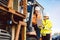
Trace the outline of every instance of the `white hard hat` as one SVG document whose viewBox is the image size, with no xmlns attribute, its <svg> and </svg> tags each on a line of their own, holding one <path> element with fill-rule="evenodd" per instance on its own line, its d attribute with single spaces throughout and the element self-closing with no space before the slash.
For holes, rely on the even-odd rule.
<svg viewBox="0 0 60 40">
<path fill-rule="evenodd" d="M 37 6 L 36 5 L 35 10 L 40 10 L 40 8 L 41 7 Z"/>
<path fill-rule="evenodd" d="M 43 16 L 49 16 L 49 14 L 48 13 L 44 13 Z"/>
</svg>

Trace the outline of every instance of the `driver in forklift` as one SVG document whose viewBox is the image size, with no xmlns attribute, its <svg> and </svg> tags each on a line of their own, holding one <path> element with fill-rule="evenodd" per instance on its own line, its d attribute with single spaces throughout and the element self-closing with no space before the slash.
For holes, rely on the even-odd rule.
<svg viewBox="0 0 60 40">
<path fill-rule="evenodd" d="M 36 32 L 36 34 L 39 40 L 40 40 L 40 30 L 37 23 L 38 20 L 42 20 L 41 19 L 40 7 L 37 5 L 36 4 L 35 9 L 33 14 L 32 23 L 32 24 Z"/>
</svg>

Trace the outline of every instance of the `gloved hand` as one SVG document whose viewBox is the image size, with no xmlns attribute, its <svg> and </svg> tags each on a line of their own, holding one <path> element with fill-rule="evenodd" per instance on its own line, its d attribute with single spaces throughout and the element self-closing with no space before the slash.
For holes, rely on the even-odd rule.
<svg viewBox="0 0 60 40">
<path fill-rule="evenodd" d="M 43 29 L 43 27 L 41 26 L 39 26 L 39 29 Z"/>
</svg>

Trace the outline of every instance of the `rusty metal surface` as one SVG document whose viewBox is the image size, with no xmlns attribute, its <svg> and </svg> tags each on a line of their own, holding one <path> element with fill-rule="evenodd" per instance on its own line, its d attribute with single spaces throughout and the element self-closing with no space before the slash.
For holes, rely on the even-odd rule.
<svg viewBox="0 0 60 40">
<path fill-rule="evenodd" d="M 15 15 L 19 17 L 25 18 L 25 15 L 18 12 L 13 9 L 9 8 L 2 4 L 0 4 L 0 10 L 4 10 L 2 11 L 8 12 Z"/>
</svg>

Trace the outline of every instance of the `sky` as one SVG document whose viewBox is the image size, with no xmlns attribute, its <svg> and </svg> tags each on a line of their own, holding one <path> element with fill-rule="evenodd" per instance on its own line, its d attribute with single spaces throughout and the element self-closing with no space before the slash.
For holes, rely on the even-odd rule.
<svg viewBox="0 0 60 40">
<path fill-rule="evenodd" d="M 60 0 L 37 0 L 44 8 L 44 13 L 48 13 L 51 21 L 52 21 L 53 26 L 52 27 L 52 34 L 57 33 L 55 32 L 60 32 Z"/>
</svg>

